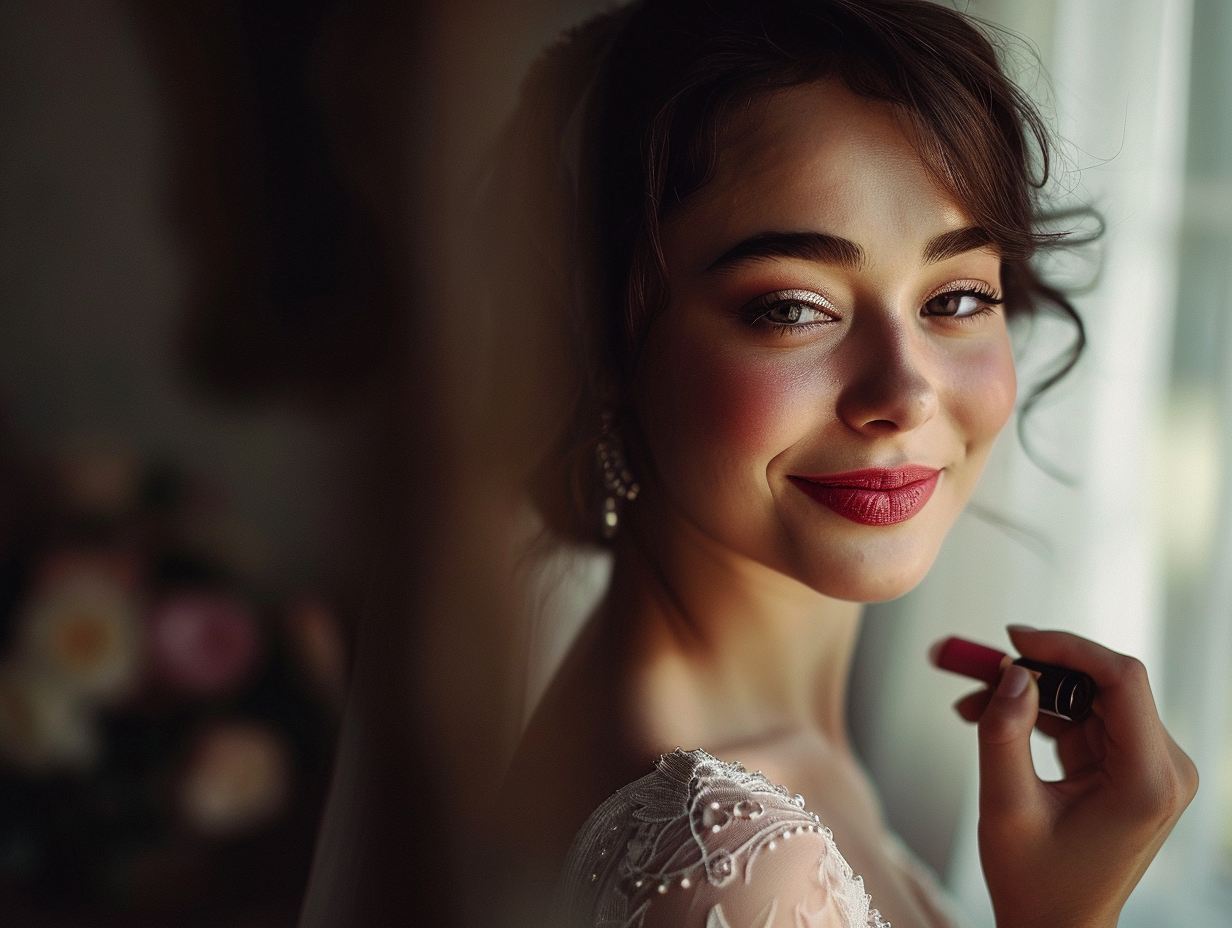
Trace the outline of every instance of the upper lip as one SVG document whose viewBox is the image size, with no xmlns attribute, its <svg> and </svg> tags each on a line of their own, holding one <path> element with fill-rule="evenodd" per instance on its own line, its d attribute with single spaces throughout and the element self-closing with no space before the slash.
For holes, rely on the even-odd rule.
<svg viewBox="0 0 1232 928">
<path fill-rule="evenodd" d="M 814 475 L 807 474 L 789 475 L 795 479 L 804 480 L 821 486 L 834 487 L 845 487 L 874 490 L 889 491 L 932 478 L 939 473 L 939 469 L 920 465 L 902 465 L 891 468 L 870 468 L 846 472 Z"/>
</svg>

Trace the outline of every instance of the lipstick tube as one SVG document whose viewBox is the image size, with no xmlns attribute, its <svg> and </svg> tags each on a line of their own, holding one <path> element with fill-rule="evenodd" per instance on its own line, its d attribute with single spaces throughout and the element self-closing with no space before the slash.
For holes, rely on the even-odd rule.
<svg viewBox="0 0 1232 928">
<path fill-rule="evenodd" d="M 930 650 L 930 660 L 937 668 L 986 682 L 993 687 L 997 684 L 1004 670 L 1012 663 L 1028 669 L 1036 679 L 1040 697 L 1040 711 L 1068 721 L 1080 721 L 1089 714 L 1096 689 L 1093 679 L 1083 672 L 1022 657 L 1014 658 L 1002 651 L 957 637 L 950 637 L 934 644 Z"/>
</svg>

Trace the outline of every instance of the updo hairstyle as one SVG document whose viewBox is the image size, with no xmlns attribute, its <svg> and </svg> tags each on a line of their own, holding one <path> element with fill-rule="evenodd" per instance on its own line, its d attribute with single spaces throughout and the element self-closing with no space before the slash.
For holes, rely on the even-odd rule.
<svg viewBox="0 0 1232 928">
<path fill-rule="evenodd" d="M 562 362 L 541 376 L 525 410 L 538 448 L 525 462 L 533 499 L 549 530 L 565 541 L 602 543 L 595 449 L 608 410 L 642 468 L 648 465 L 626 400 L 646 330 L 669 300 L 660 231 L 666 218 L 713 177 L 727 126 L 776 91 L 824 79 L 838 79 L 854 94 L 885 103 L 897 111 L 929 172 L 1001 254 L 1004 309 L 1012 321 L 1044 310 L 1071 322 L 1076 332 L 1071 348 L 1027 402 L 1071 370 L 1086 343 L 1081 320 L 1063 291 L 1046 283 L 1030 262 L 1039 250 L 1067 244 L 1065 234 L 1045 230 L 1044 194 L 1054 150 L 1046 125 L 1030 99 L 1003 72 L 993 29 L 930 0 L 642 0 L 588 21 L 543 54 L 523 84 L 520 109 L 495 150 L 482 197 L 487 247 L 491 250 L 495 329 Z"/>
</svg>

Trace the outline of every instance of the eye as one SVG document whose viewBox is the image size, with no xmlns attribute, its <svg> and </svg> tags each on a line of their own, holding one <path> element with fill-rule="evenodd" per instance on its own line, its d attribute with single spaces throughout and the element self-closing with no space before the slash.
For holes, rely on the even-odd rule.
<svg viewBox="0 0 1232 928">
<path fill-rule="evenodd" d="M 1001 304 L 1003 299 L 986 290 L 980 289 L 956 289 L 935 295 L 925 302 L 923 309 L 925 315 L 955 318 L 968 318 L 991 312 L 993 306 Z"/>
<path fill-rule="evenodd" d="M 832 322 L 838 319 L 821 295 L 805 290 L 785 290 L 765 294 L 746 306 L 743 312 L 750 324 L 758 325 L 765 324 L 781 329 L 802 328 L 812 325 Z"/>
</svg>

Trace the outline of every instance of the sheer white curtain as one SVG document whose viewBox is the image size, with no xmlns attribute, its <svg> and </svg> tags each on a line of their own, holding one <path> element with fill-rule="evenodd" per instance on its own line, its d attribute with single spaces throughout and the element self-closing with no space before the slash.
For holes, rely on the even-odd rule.
<svg viewBox="0 0 1232 928">
<path fill-rule="evenodd" d="M 927 671 L 920 656 L 929 639 L 956 631 L 999 644 L 1006 622 L 1069 629 L 1144 659 L 1167 719 L 1199 762 L 1201 726 L 1177 725 L 1186 707 L 1169 705 L 1170 679 L 1203 669 L 1165 648 L 1165 517 L 1175 514 L 1175 469 L 1159 458 L 1176 447 L 1167 443 L 1170 349 L 1176 303 L 1178 250 L 1184 196 L 1186 119 L 1190 69 L 1191 5 L 1187 0 L 1042 0 L 1028 4 L 989 0 L 969 4 L 968 11 L 1018 32 L 1037 48 L 1049 76 L 1036 75 L 1025 57 L 1021 77 L 1052 114 L 1063 145 L 1058 181 L 1068 200 L 1093 204 L 1107 220 L 1096 287 L 1077 301 L 1091 338 L 1083 364 L 1031 414 L 1024 429 L 1035 457 L 1074 479 L 1061 483 L 1027 455 L 1013 433 L 1004 435 L 974 502 L 924 585 L 901 601 L 872 610 L 861 662 L 863 677 L 852 706 L 868 723 L 865 750 L 894 824 L 938 867 L 948 851 L 947 879 L 978 927 L 994 924 L 975 852 L 975 733 L 937 720 L 966 686 Z M 1125 911 L 1122 926 L 1198 924 L 1179 917 L 1182 894 L 1192 899 L 1194 840 L 1191 812 Z M 1044 323 L 1020 342 L 1024 390 L 1067 343 L 1064 328 Z M 1057 771 L 1049 747 L 1041 741 L 1036 764 L 1046 778 Z M 1067 263 L 1057 273 L 1081 279 L 1091 265 Z M 1227 910 L 1202 924 L 1232 924 Z M 1185 511 L 1196 517 L 1204 506 L 1191 497 Z"/>
</svg>

